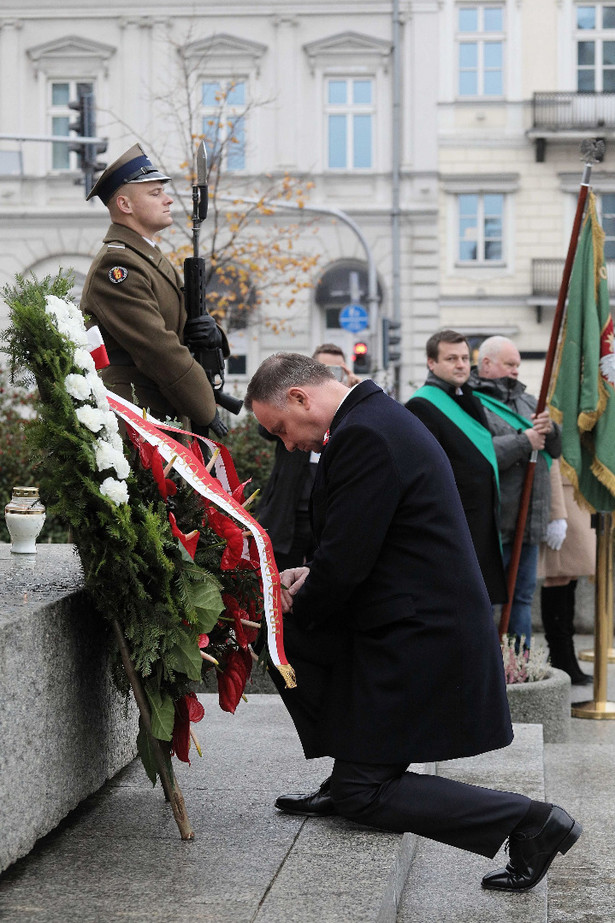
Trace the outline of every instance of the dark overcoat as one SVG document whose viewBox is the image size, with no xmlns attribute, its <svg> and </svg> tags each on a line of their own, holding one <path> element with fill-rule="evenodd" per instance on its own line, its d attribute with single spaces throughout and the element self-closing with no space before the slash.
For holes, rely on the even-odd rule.
<svg viewBox="0 0 615 923">
<path fill-rule="evenodd" d="M 499 494 L 493 467 L 465 433 L 450 418 L 431 402 L 421 397 L 409 399 L 405 406 L 421 420 L 433 434 L 444 450 L 450 462 L 481 570 L 491 602 L 495 604 L 506 602 L 507 597 L 506 576 L 501 553 L 499 530 Z M 481 404 L 466 385 L 463 394 L 458 396 L 447 389 L 447 393 L 456 401 L 465 412 L 470 414 L 488 430 L 487 420 Z"/>
<path fill-rule="evenodd" d="M 195 423 L 206 425 L 213 419 L 216 410 L 213 391 L 206 374 L 183 343 L 183 330 L 187 318 L 179 274 L 161 251 L 127 226 L 112 224 L 88 272 L 81 300 L 81 309 L 101 330 L 111 363 L 101 374 L 106 387 L 131 401 L 133 388 L 140 404 L 157 416 L 187 416 Z"/>
<path fill-rule="evenodd" d="M 313 527 L 318 544 L 307 580 L 296 596 L 292 614 L 287 619 L 287 652 L 305 692 L 291 690 L 284 696 L 287 702 L 298 692 L 296 712 L 308 707 L 316 717 L 314 733 L 301 739 L 307 757 L 329 755 L 343 760 L 378 763 L 442 760 L 471 755 L 505 746 L 512 738 L 500 647 L 488 598 L 448 459 L 439 444 L 422 423 L 368 379 L 351 391 L 336 413 L 317 471 L 311 504 Z"/>
</svg>

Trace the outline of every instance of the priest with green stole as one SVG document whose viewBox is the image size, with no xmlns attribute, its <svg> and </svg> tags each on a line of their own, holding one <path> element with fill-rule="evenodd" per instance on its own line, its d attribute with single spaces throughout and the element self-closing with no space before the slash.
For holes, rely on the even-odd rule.
<svg viewBox="0 0 615 923">
<path fill-rule="evenodd" d="M 491 602 L 495 604 L 505 602 L 507 597 L 505 572 L 502 560 L 499 526 L 499 494 L 497 461 L 484 409 L 467 384 L 471 369 L 469 344 L 463 334 L 450 330 L 443 330 L 431 336 L 426 345 L 428 375 L 424 386 L 418 389 L 405 405 L 434 435 L 449 458 L 472 538 L 478 560 Z"/>
</svg>

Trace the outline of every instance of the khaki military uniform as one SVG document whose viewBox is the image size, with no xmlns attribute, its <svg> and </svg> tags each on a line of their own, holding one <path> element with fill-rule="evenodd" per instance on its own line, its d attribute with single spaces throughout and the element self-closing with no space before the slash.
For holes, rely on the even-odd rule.
<svg viewBox="0 0 615 923">
<path fill-rule="evenodd" d="M 111 365 L 102 372 L 102 378 L 109 389 L 129 400 L 133 400 L 133 390 L 139 404 L 157 417 L 189 417 L 195 424 L 208 425 L 216 413 L 213 390 L 206 374 L 183 343 L 183 330 L 187 318 L 179 274 L 162 252 L 128 227 L 112 224 L 86 278 L 81 301 L 81 311 L 90 318 L 87 325 L 98 324 L 105 342 Z"/>
</svg>

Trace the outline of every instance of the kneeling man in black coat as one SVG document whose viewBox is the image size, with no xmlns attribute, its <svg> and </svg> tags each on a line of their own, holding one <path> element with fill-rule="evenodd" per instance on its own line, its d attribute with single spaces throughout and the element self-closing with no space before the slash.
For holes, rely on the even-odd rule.
<svg viewBox="0 0 615 923">
<path fill-rule="evenodd" d="M 288 450 L 322 451 L 311 499 L 311 518 L 317 547 L 310 565 L 282 572 L 285 649 L 297 676 L 297 689 L 278 687 L 298 731 L 307 759 L 329 755 L 335 759 L 331 776 L 315 794 L 280 796 L 275 805 L 286 812 L 313 815 L 335 813 L 364 824 L 400 832 L 409 831 L 492 858 L 509 838 L 509 865 L 483 877 L 484 888 L 521 891 L 534 887 L 544 876 L 557 852 L 565 853 L 580 836 L 581 828 L 563 809 L 513 793 L 490 790 L 439 777 L 406 772 L 409 763 L 446 760 L 473 755 L 509 745 L 513 736 L 507 702 L 501 652 L 490 605 L 448 459 L 423 424 L 369 379 L 349 390 L 335 379 L 329 368 L 298 354 L 275 354 L 263 362 L 249 384 L 245 404 L 268 431 L 280 437 Z"/>
</svg>

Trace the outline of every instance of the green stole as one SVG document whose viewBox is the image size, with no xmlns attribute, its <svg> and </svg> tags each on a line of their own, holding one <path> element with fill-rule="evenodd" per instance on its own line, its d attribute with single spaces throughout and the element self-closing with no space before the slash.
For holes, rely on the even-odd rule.
<svg viewBox="0 0 615 923">
<path fill-rule="evenodd" d="M 419 397 L 431 402 L 436 407 L 458 427 L 490 464 L 494 472 L 496 484 L 499 492 L 499 473 L 496 455 L 490 431 L 459 406 L 452 397 L 438 386 L 430 385 L 424 385 L 412 395 L 412 399 Z"/>
<path fill-rule="evenodd" d="M 513 411 L 500 401 L 491 396 L 474 390 L 474 395 L 480 400 L 484 407 L 492 411 L 499 416 L 516 430 L 532 428 L 533 425 L 531 421 Z M 539 452 L 544 458 L 550 470 L 552 462 L 552 458 L 546 450 L 539 450 Z"/>
</svg>

